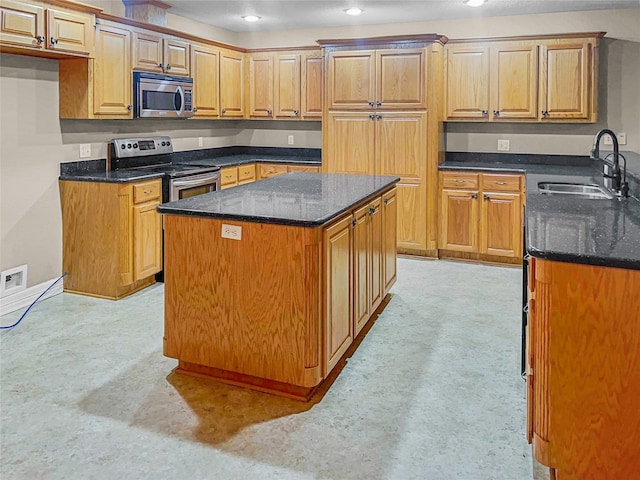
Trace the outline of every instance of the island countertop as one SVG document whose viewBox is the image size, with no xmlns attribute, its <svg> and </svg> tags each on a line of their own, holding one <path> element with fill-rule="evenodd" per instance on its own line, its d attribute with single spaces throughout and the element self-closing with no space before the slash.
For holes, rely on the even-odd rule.
<svg viewBox="0 0 640 480">
<path fill-rule="evenodd" d="M 281 175 L 225 190 L 218 191 L 160 205 L 157 209 L 159 213 L 166 214 L 229 219 L 242 221 L 310 227 L 324 225 L 350 209 L 355 205 L 389 188 L 399 181 L 398 177 L 386 176 L 305 173 L 298 172 Z"/>
</svg>

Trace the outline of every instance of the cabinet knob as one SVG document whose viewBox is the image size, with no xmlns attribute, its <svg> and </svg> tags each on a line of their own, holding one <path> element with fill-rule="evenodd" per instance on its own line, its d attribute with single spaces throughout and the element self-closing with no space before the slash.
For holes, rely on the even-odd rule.
<svg viewBox="0 0 640 480">
<path fill-rule="evenodd" d="M 483 198 L 485 201 L 490 200 L 490 197 L 489 196 L 485 194 L 484 196 L 483 194 Z"/>
<path fill-rule="evenodd" d="M 471 197 L 472 199 L 476 199 L 478 198 L 478 194 L 476 193 L 472 194 Z"/>
<path fill-rule="evenodd" d="M 195 114 L 198 110 L 195 106 L 192 111 L 193 111 Z"/>
<path fill-rule="evenodd" d="M 375 103 L 374 101 L 369 101 L 368 103 L 370 107 L 374 107 Z"/>
<path fill-rule="evenodd" d="M 295 110 L 294 111 L 293 110 L 294 116 L 299 116 L 299 112 L 300 114 L 299 110 Z"/>
<path fill-rule="evenodd" d="M 223 116 L 226 112 L 226 109 L 224 108 L 221 109 L 221 113 Z"/>
<path fill-rule="evenodd" d="M 493 114 L 494 116 L 498 116 L 500 115 L 500 111 L 498 110 L 493 110 Z"/>
<path fill-rule="evenodd" d="M 134 108 L 133 107 L 132 105 L 127 105 L 127 110 L 130 111 Z"/>
<path fill-rule="evenodd" d="M 379 115 L 374 116 L 376 117 L 376 120 L 380 120 L 383 118 L 381 117 L 383 116 Z"/>
<path fill-rule="evenodd" d="M 357 225 L 357 221 L 355 217 L 353 218 L 352 219 L 352 226 L 354 229 Z"/>
<path fill-rule="evenodd" d="M 171 70 L 171 65 L 169 64 L 167 64 L 166 69 L 167 71 Z"/>
<path fill-rule="evenodd" d="M 272 110 L 268 109 L 267 111 L 267 115 L 270 116 L 274 115 L 273 114 Z"/>
<path fill-rule="evenodd" d="M 373 206 L 372 205 L 369 209 L 368 213 L 370 216 L 374 215 L 377 210 L 377 208 Z"/>
<path fill-rule="evenodd" d="M 385 198 L 384 200 L 384 204 L 387 205 L 388 205 L 390 200 L 389 198 Z"/>
<path fill-rule="evenodd" d="M 45 40 L 45 37 L 41 35 L 38 35 L 35 37 L 39 45 L 43 44 Z"/>
<path fill-rule="evenodd" d="M 488 115 L 488 110 L 483 110 L 482 109 L 481 114 L 484 116 Z"/>
<path fill-rule="evenodd" d="M 51 45 L 56 45 L 58 43 L 58 39 L 57 39 L 53 37 L 51 37 L 50 40 Z"/>
<path fill-rule="evenodd" d="M 160 69 L 164 70 L 164 65 L 165 64 L 161 63 L 158 65 Z"/>
<path fill-rule="evenodd" d="M 382 106 L 382 102 L 378 101 L 376 101 L 376 105 L 377 107 L 381 107 Z"/>
<path fill-rule="evenodd" d="M 369 117 L 371 120 L 375 120 L 376 116 L 375 114 L 370 114 Z"/>
<path fill-rule="evenodd" d="M 544 110 L 541 112 L 543 116 L 547 116 L 548 115 L 548 111 Z"/>
</svg>

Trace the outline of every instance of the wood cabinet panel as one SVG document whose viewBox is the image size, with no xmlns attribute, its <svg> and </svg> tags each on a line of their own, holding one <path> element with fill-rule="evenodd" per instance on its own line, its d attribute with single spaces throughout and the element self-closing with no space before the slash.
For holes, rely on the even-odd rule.
<svg viewBox="0 0 640 480">
<path fill-rule="evenodd" d="M 440 245 L 442 249 L 465 252 L 476 252 L 478 248 L 478 193 L 458 190 L 443 190 L 441 200 L 441 218 Z"/>
<path fill-rule="evenodd" d="M 287 173 L 287 165 L 283 164 L 276 164 L 258 163 L 259 177 L 260 179 L 267 178 Z"/>
<path fill-rule="evenodd" d="M 40 6 L 11 1 L 12 0 L 2 0 L 0 3 L 0 42 L 13 45 L 33 47 L 34 48 L 44 48 L 45 44 L 44 8 Z"/>
<path fill-rule="evenodd" d="M 425 58 L 425 49 L 390 49 L 376 51 L 376 65 L 377 75 L 375 100 L 381 103 L 377 106 L 385 109 L 394 108 L 400 109 L 415 108 L 426 109 Z"/>
<path fill-rule="evenodd" d="M 236 186 L 238 183 L 238 170 L 236 166 L 232 167 L 222 168 L 220 173 L 221 173 L 220 179 L 221 190 L 232 186 Z"/>
<path fill-rule="evenodd" d="M 449 189 L 477 190 L 479 187 L 479 174 L 475 173 L 447 171 L 441 173 L 441 184 L 444 189 Z"/>
<path fill-rule="evenodd" d="M 376 78 L 375 63 L 375 50 L 360 50 L 347 52 L 330 52 L 327 57 L 328 65 L 327 81 L 328 105 L 330 109 L 365 109 L 370 108 L 369 102 L 375 101 L 375 82 Z"/>
<path fill-rule="evenodd" d="M 397 278 L 397 229 L 397 189 L 395 188 L 382 196 L 382 238 L 383 246 L 382 250 L 383 274 L 383 298 L 387 294 Z"/>
<path fill-rule="evenodd" d="M 256 180 L 256 164 L 249 164 L 247 165 L 242 165 L 237 167 L 238 173 L 238 183 L 241 184 L 250 183 Z"/>
<path fill-rule="evenodd" d="M 365 205 L 354 212 L 354 218 L 355 224 L 353 230 L 353 271 L 354 335 L 356 337 L 368 320 L 370 312 L 369 307 L 369 293 L 371 278 L 371 266 L 370 262 L 371 242 L 371 238 L 369 226 L 369 205 Z"/>
<path fill-rule="evenodd" d="M 229 50 L 220 50 L 220 112 L 222 117 L 244 117 L 244 111 L 243 68 L 243 54 Z"/>
<path fill-rule="evenodd" d="M 93 53 L 94 49 L 94 25 L 93 16 L 88 14 L 67 12 L 51 9 L 47 9 L 46 13 L 47 21 L 47 48 L 52 50 L 84 54 L 89 55 Z"/>
<path fill-rule="evenodd" d="M 161 197 L 161 192 L 162 194 L 161 185 L 157 181 L 153 180 L 145 183 L 140 183 L 133 185 L 133 203 L 136 204 L 162 198 Z"/>
<path fill-rule="evenodd" d="M 301 55 L 297 53 L 293 54 L 281 54 L 276 56 L 275 61 L 274 84 L 274 101 L 275 109 L 274 114 L 276 118 L 296 118 L 300 117 L 301 103 Z"/>
<path fill-rule="evenodd" d="M 368 262 L 370 267 L 368 296 L 369 302 L 368 308 L 370 317 L 381 303 L 383 298 L 384 283 L 384 268 L 383 257 L 384 255 L 382 205 L 382 198 L 378 197 L 371 202 L 369 206 L 369 227 L 370 245 Z"/>
<path fill-rule="evenodd" d="M 301 115 L 303 119 L 321 119 L 323 110 L 324 61 L 324 58 L 317 53 L 312 54 L 303 54 L 301 78 L 302 85 L 301 92 Z"/>
<path fill-rule="evenodd" d="M 352 291 L 353 285 L 352 260 L 352 216 L 349 215 L 324 231 L 325 299 L 325 372 L 330 372 L 351 344 L 354 338 L 353 327 Z"/>
<path fill-rule="evenodd" d="M 133 60 L 132 69 L 143 70 L 158 73 L 162 73 L 164 69 L 164 57 L 163 38 L 159 35 L 147 34 L 149 33 L 133 32 Z"/>
<path fill-rule="evenodd" d="M 93 113 L 97 116 L 107 115 L 111 117 L 118 116 L 125 118 L 132 118 L 132 84 L 130 55 L 131 43 L 131 33 L 127 30 L 108 25 L 101 24 L 97 26 L 96 37 L 96 57 L 94 61 L 94 71 L 93 80 L 94 98 Z"/>
<path fill-rule="evenodd" d="M 446 117 L 453 119 L 487 119 L 489 107 L 489 67 L 490 57 L 489 47 L 462 45 L 447 48 L 446 61 L 447 77 L 446 104 Z"/>
<path fill-rule="evenodd" d="M 538 58 L 538 46 L 535 44 L 519 42 L 492 45 L 491 52 L 491 114 L 493 120 L 502 120 L 525 119 L 535 120 L 538 116 L 537 100 Z"/>
<path fill-rule="evenodd" d="M 541 72 L 540 93 L 542 116 L 542 120 L 565 119 L 588 119 L 590 115 L 590 80 L 589 73 L 591 66 L 591 44 L 586 41 L 572 44 L 545 45 L 541 46 Z"/>
<path fill-rule="evenodd" d="M 401 180 L 397 185 L 397 207 L 398 211 L 397 228 L 397 244 L 399 248 L 404 248 L 414 250 L 424 250 L 426 247 L 426 183 L 423 182 L 417 183 Z"/>
<path fill-rule="evenodd" d="M 323 160 L 323 167 L 327 172 L 334 173 L 374 174 L 375 170 L 374 164 L 375 146 L 375 121 L 366 113 L 352 113 L 346 112 L 336 113 L 330 112 L 327 118 L 325 130 L 327 138 L 332 140 L 324 143 L 326 153 Z"/>
<path fill-rule="evenodd" d="M 249 58 L 249 115 L 253 117 L 273 117 L 274 93 L 273 93 L 274 59 L 272 54 L 252 54 Z"/>
<path fill-rule="evenodd" d="M 197 117 L 215 118 L 219 116 L 220 109 L 219 104 L 219 93 L 220 89 L 219 76 L 219 50 L 213 47 L 195 44 L 191 45 L 191 68 L 193 80 L 193 103 L 195 111 L 194 116 Z"/>
<path fill-rule="evenodd" d="M 482 176 L 483 185 L 482 187 L 484 191 L 497 192 L 520 192 L 521 190 L 524 179 L 521 175 L 515 175 L 495 174 L 483 173 Z"/>
<path fill-rule="evenodd" d="M 179 40 L 171 38 L 164 38 L 164 51 L 165 71 L 172 75 L 179 75 L 190 76 L 190 46 L 189 42 Z"/>
<path fill-rule="evenodd" d="M 521 223 L 522 211 L 521 194 L 483 192 L 482 207 L 480 252 L 492 255 L 512 257 L 516 258 L 521 256 L 522 244 L 522 227 Z"/>
<path fill-rule="evenodd" d="M 133 209 L 133 222 L 134 266 L 134 281 L 138 281 L 148 277 L 158 272 L 162 269 L 162 232 L 161 217 L 156 208 L 160 202 L 158 201 L 152 201 L 140 205 L 136 205 Z"/>
</svg>

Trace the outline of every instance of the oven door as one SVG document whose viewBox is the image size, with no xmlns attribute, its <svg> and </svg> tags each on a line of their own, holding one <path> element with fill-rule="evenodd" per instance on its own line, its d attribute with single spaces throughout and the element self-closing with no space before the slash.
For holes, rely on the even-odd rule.
<svg viewBox="0 0 640 480">
<path fill-rule="evenodd" d="M 220 181 L 220 171 L 193 175 L 179 178 L 171 179 L 169 186 L 169 201 L 174 201 L 218 190 Z"/>
</svg>

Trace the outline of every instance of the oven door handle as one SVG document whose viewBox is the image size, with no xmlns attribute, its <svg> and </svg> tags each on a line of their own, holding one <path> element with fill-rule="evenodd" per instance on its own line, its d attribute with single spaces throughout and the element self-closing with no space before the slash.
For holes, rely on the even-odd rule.
<svg viewBox="0 0 640 480">
<path fill-rule="evenodd" d="M 189 186 L 193 185 L 204 184 L 210 183 L 213 180 L 217 181 L 219 179 L 219 175 L 203 178 L 202 177 L 195 180 L 173 180 L 171 184 L 175 187 Z"/>
<path fill-rule="evenodd" d="M 181 86 L 179 84 L 176 89 L 176 93 L 174 99 L 174 106 L 178 116 L 182 116 L 184 108 L 185 102 L 185 97 L 184 92 Z M 178 100 L 179 98 L 179 104 L 177 104 L 176 100 Z"/>
</svg>

